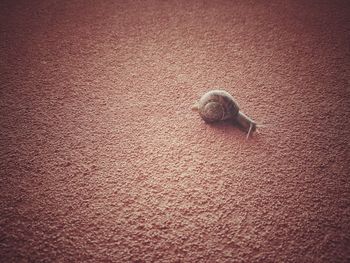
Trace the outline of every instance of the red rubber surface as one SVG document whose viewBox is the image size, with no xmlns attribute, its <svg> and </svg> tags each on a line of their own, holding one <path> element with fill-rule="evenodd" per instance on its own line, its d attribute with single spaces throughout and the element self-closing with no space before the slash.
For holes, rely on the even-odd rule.
<svg viewBox="0 0 350 263">
<path fill-rule="evenodd" d="M 350 73 L 350 6 L 348 1 L 51 1 L 0 1 L 0 16 L 0 141 L 0 262 L 350 262 L 350 183 L 349 179 L 350 105 L 349 77 Z M 245 142 L 245 133 L 230 124 L 207 125 L 189 108 L 203 93 L 212 88 L 224 88 L 236 98 L 244 112 L 259 122 L 267 123 L 260 134 Z"/>
</svg>

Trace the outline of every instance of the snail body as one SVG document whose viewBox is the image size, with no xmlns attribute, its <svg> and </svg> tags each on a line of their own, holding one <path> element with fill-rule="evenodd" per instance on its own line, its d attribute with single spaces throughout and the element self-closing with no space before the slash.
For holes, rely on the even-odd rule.
<svg viewBox="0 0 350 263">
<path fill-rule="evenodd" d="M 251 133 L 256 131 L 257 126 L 256 122 L 240 111 L 239 105 L 232 96 L 227 92 L 223 90 L 211 90 L 203 95 L 198 102 L 192 109 L 198 112 L 202 119 L 207 123 L 229 120 L 236 121 L 241 128 L 247 132 L 247 139 Z"/>
</svg>

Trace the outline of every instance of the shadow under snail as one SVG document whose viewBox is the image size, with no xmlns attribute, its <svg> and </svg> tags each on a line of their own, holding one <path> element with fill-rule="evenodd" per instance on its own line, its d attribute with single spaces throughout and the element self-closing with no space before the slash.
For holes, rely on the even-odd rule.
<svg viewBox="0 0 350 263">
<path fill-rule="evenodd" d="M 243 130 L 247 132 L 247 140 L 251 134 L 256 131 L 258 126 L 257 123 L 242 112 L 234 98 L 227 92 L 223 90 L 211 90 L 204 94 L 196 104 L 192 108 L 192 110 L 197 111 L 203 120 L 207 123 L 229 120 L 236 121 Z"/>
</svg>

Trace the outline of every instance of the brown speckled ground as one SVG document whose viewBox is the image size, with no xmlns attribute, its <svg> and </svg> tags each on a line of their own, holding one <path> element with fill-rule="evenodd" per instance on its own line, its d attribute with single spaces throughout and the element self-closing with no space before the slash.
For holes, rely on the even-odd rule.
<svg viewBox="0 0 350 263">
<path fill-rule="evenodd" d="M 0 262 L 350 262 L 350 87 L 350 5 L 348 1 L 83 1 L 0 1 Z M 248 141 L 240 130 L 227 123 L 209 126 L 190 110 L 194 101 L 209 88 L 224 88 L 234 95 L 244 112 L 267 125 L 259 135 Z"/>
</svg>

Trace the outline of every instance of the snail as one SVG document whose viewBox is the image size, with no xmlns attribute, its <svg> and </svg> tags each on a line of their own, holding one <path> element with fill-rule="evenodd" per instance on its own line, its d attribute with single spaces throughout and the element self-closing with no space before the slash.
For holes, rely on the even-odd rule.
<svg viewBox="0 0 350 263">
<path fill-rule="evenodd" d="M 192 110 L 197 111 L 203 120 L 207 123 L 229 120 L 236 121 L 241 128 L 247 132 L 247 140 L 251 134 L 256 131 L 258 126 L 257 123 L 242 112 L 234 98 L 229 93 L 224 90 L 211 90 L 203 95 L 200 99 L 192 108 Z"/>
</svg>

